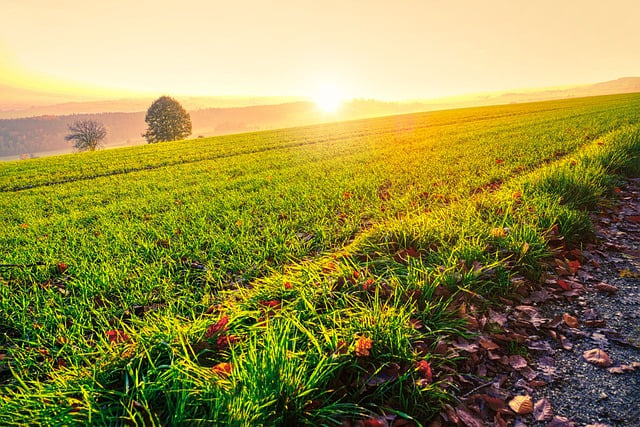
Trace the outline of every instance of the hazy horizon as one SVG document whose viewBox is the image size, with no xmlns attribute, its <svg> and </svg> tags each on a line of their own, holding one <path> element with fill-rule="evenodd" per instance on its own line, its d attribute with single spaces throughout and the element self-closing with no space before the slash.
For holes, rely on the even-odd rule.
<svg viewBox="0 0 640 427">
<path fill-rule="evenodd" d="M 640 57 L 632 54 L 640 37 L 640 28 L 635 23 L 640 4 L 630 0 L 565 2 L 542 1 L 527 5 L 508 1 L 458 2 L 409 1 L 391 6 L 386 2 L 315 2 L 283 0 L 273 4 L 251 1 L 233 3 L 189 0 L 173 5 L 117 0 L 108 4 L 71 0 L 57 7 L 44 7 L 36 0 L 4 4 L 0 40 L 0 87 L 4 87 L 3 104 L 11 103 L 12 88 L 30 92 L 31 102 L 66 102 L 153 97 L 163 93 L 183 97 L 301 97 L 329 103 L 344 99 L 361 98 L 388 101 L 428 100 L 472 94 L 506 92 L 587 84 L 640 75 Z"/>
</svg>

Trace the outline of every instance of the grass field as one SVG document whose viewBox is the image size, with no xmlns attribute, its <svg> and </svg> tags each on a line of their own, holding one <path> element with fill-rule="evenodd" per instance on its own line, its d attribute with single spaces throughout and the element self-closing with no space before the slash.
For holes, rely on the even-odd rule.
<svg viewBox="0 0 640 427">
<path fill-rule="evenodd" d="M 434 352 L 438 342 L 466 332 L 457 309 L 475 295 L 508 295 L 514 273 L 537 279 L 540 260 L 549 254 L 547 242 L 551 229 L 571 243 L 587 237 L 591 226 L 585 212 L 610 193 L 619 174 L 637 173 L 640 142 L 640 94 L 631 94 L 406 115 L 162 144 L 0 164 L 0 388 L 0 424 L 112 424 L 329 425 L 350 419 L 393 413 L 424 423 L 452 394 L 442 367 L 448 359 Z"/>
</svg>

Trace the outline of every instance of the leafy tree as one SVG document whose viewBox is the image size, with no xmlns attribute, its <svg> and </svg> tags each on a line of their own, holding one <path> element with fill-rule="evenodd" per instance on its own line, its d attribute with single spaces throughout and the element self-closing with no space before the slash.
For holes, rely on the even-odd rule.
<svg viewBox="0 0 640 427">
<path fill-rule="evenodd" d="M 78 120 L 69 125 L 68 126 L 69 134 L 65 136 L 65 141 L 74 141 L 74 148 L 80 151 L 95 151 L 101 144 L 107 134 L 105 126 L 96 120 Z"/>
<path fill-rule="evenodd" d="M 183 108 L 179 102 L 172 98 L 167 96 L 162 96 L 152 103 L 146 114 L 145 121 L 148 125 L 148 130 L 142 135 L 147 139 L 148 143 L 152 143 L 184 139 L 192 133 L 192 125 L 189 113 Z"/>
</svg>

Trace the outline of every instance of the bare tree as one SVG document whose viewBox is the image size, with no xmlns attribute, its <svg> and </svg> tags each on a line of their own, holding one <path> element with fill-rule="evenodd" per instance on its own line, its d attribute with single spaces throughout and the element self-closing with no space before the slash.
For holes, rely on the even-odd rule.
<svg viewBox="0 0 640 427">
<path fill-rule="evenodd" d="M 107 133 L 105 126 L 100 122 L 93 120 L 78 120 L 69 125 L 68 128 L 70 133 L 65 138 L 66 141 L 74 141 L 74 148 L 80 151 L 94 151 L 100 146 Z"/>
</svg>

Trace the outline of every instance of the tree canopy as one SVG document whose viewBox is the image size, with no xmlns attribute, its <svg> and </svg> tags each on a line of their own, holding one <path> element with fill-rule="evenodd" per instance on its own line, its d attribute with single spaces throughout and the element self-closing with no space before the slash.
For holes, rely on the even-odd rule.
<svg viewBox="0 0 640 427">
<path fill-rule="evenodd" d="M 147 139 L 148 143 L 153 143 L 165 141 L 171 141 L 183 139 L 189 136 L 192 131 L 192 125 L 190 115 L 181 105 L 178 101 L 173 98 L 166 96 L 162 96 L 152 103 L 146 114 L 145 121 L 148 125 L 148 130 L 142 135 Z"/>
<path fill-rule="evenodd" d="M 97 121 L 88 119 L 89 120 L 79 120 L 74 122 L 68 126 L 69 134 L 65 136 L 65 141 L 74 141 L 74 148 L 80 151 L 94 151 L 100 146 L 107 133 L 105 126 L 101 123 Z"/>
</svg>

